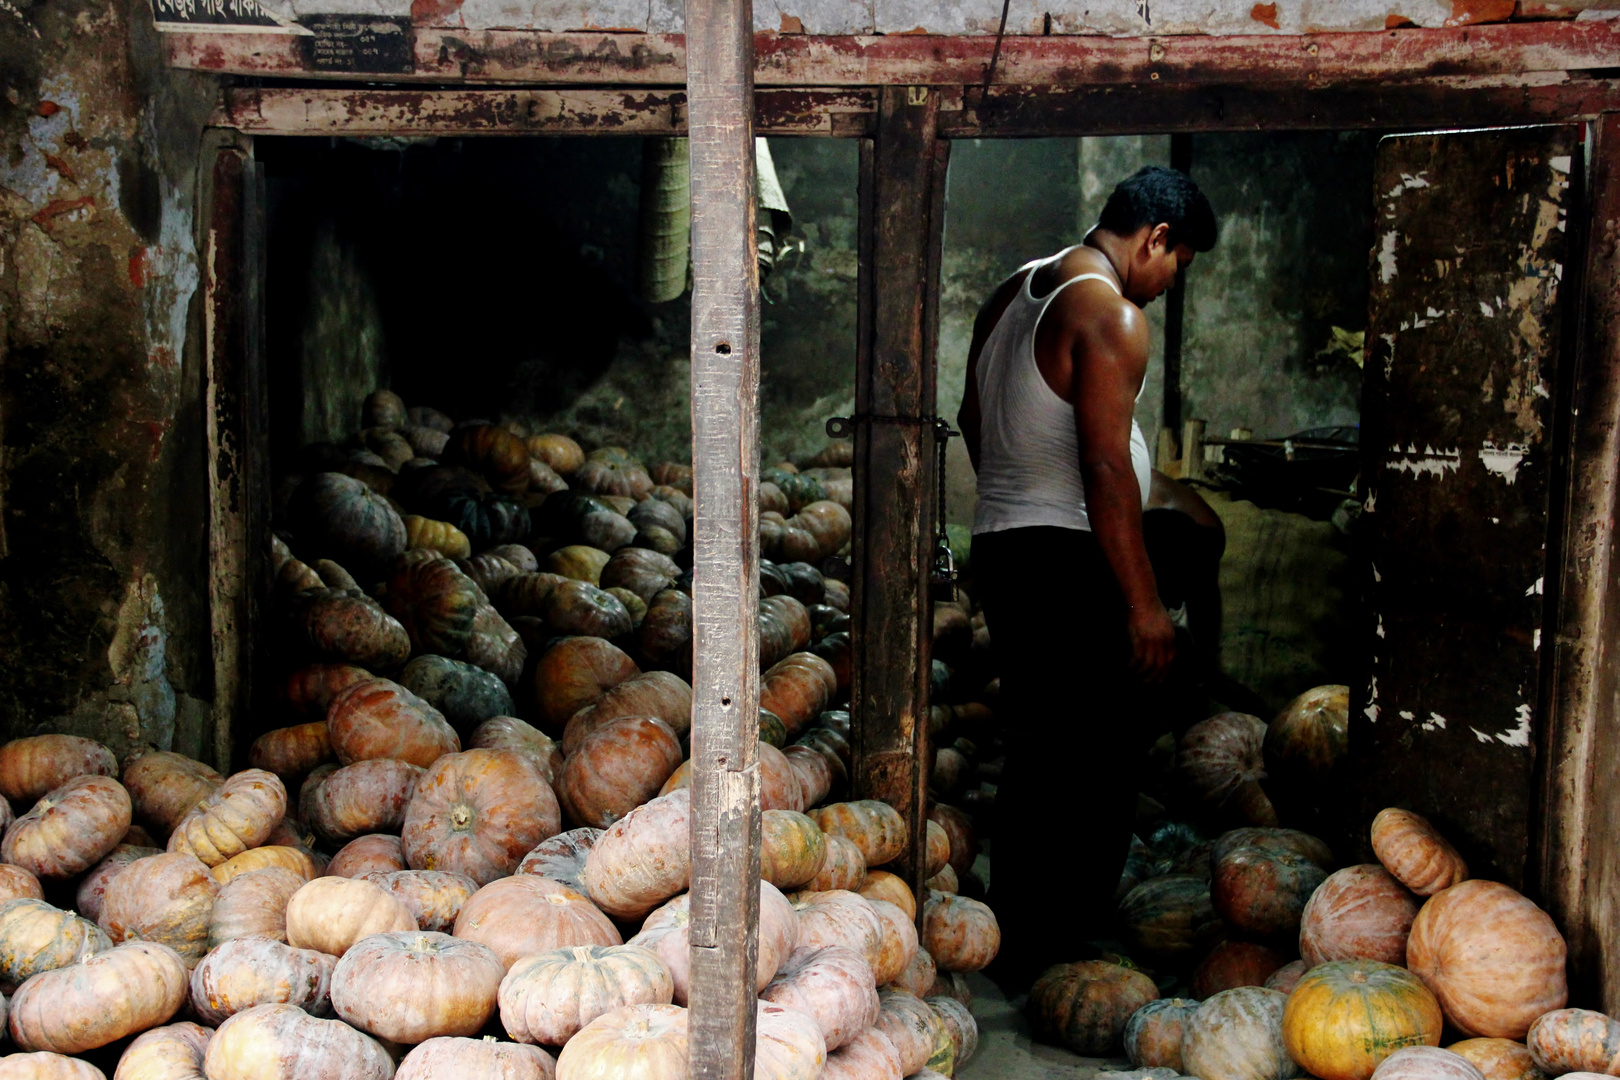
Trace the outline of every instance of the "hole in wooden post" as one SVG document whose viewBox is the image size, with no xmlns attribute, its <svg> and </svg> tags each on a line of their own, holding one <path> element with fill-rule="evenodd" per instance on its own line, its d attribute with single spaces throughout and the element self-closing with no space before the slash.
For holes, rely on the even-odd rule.
<svg viewBox="0 0 1620 1080">
<path fill-rule="evenodd" d="M 727 698 L 722 698 L 721 703 L 723 707 L 729 707 L 731 704 L 731 699 Z"/>
<path fill-rule="evenodd" d="M 724 355 L 729 355 L 732 351 L 729 342 L 721 342 L 716 345 L 715 350 L 717 354 Z"/>
</svg>

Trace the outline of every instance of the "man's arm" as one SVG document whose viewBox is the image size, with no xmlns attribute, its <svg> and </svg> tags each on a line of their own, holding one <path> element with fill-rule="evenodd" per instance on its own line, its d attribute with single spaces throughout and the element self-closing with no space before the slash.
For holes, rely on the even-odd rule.
<svg viewBox="0 0 1620 1080">
<path fill-rule="evenodd" d="M 1098 310 L 1092 307 L 1078 324 L 1072 351 L 1074 404 L 1081 470 L 1091 528 L 1118 582 L 1128 607 L 1127 624 L 1133 652 L 1133 666 L 1142 677 L 1154 681 L 1164 678 L 1174 656 L 1175 630 L 1162 604 L 1143 539 L 1141 493 L 1131 459 L 1130 440 L 1135 394 L 1141 383 L 1147 360 L 1148 331 L 1145 317 L 1134 305 L 1123 302 Z"/>
</svg>

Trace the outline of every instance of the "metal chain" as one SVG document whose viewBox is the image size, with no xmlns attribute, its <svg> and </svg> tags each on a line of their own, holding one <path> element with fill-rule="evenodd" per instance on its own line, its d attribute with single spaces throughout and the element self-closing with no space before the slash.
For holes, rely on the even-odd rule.
<svg viewBox="0 0 1620 1080">
<path fill-rule="evenodd" d="M 934 587 L 954 587 L 957 577 L 953 554 L 950 548 L 947 527 L 947 452 L 949 439 L 960 435 L 944 419 L 934 418 L 934 432 L 938 456 L 936 470 L 938 484 L 936 516 L 937 528 L 936 543 L 931 580 Z"/>
</svg>

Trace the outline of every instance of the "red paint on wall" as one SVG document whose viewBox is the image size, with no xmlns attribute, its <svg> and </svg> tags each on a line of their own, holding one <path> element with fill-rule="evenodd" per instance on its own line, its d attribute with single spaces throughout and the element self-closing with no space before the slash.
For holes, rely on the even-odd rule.
<svg viewBox="0 0 1620 1080">
<path fill-rule="evenodd" d="M 1415 22 L 1406 16 L 1392 13 L 1386 17 L 1385 24 L 1385 29 L 1391 29 L 1416 28 Z"/>
<path fill-rule="evenodd" d="M 1515 14 L 1516 0 L 1452 0 L 1452 15 L 1445 22 L 1445 26 L 1458 26 L 1507 21 Z"/>
<path fill-rule="evenodd" d="M 60 157 L 47 153 L 43 156 L 48 167 L 55 171 L 64 178 L 76 183 L 77 178 L 72 168 Z"/>
<path fill-rule="evenodd" d="M 1277 3 L 1257 3 L 1251 8 L 1250 15 L 1251 19 L 1273 29 L 1281 29 L 1277 19 L 1278 7 Z"/>
<path fill-rule="evenodd" d="M 85 196 L 77 199 L 67 200 L 54 200 L 32 216 L 32 220 L 41 227 L 49 231 L 57 218 L 84 209 L 94 210 L 94 199 L 90 196 Z"/>
<path fill-rule="evenodd" d="M 50 117 L 61 111 L 61 107 L 53 101 L 47 100 L 43 100 L 37 107 L 37 115 L 44 117 Z"/>
<path fill-rule="evenodd" d="M 411 9 L 411 17 L 413 25 L 426 25 L 430 26 L 455 25 L 454 20 L 459 13 L 463 0 L 412 0 Z"/>
<path fill-rule="evenodd" d="M 146 280 L 147 249 L 143 247 L 135 249 L 128 261 L 128 273 L 131 284 L 138 288 L 144 287 Z"/>
</svg>

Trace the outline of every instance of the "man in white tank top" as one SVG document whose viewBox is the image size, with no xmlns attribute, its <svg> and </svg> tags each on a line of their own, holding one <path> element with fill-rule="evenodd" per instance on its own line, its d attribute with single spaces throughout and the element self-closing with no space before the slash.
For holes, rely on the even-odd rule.
<svg viewBox="0 0 1620 1080">
<path fill-rule="evenodd" d="M 1216 221 L 1207 200 L 1183 173 L 1149 166 L 1118 185 L 1083 243 L 1026 265 L 998 288 L 976 319 L 959 424 L 979 478 L 971 563 L 1001 674 L 1001 721 L 1008 754 L 997 797 L 990 900 L 1005 935 L 996 973 L 1011 995 L 1047 965 L 1095 956 L 1087 941 L 1111 935 L 1114 897 L 1134 821 L 1140 751 L 1151 738 L 1140 707 L 1142 684 L 1163 679 L 1175 654 L 1175 630 L 1161 600 L 1143 539 L 1142 515 L 1149 489 L 1147 447 L 1132 417 L 1149 358 L 1148 323 L 1141 309 L 1171 287 L 1180 271 L 1216 242 Z M 1053 919 L 1056 898 L 1065 910 Z"/>
</svg>

